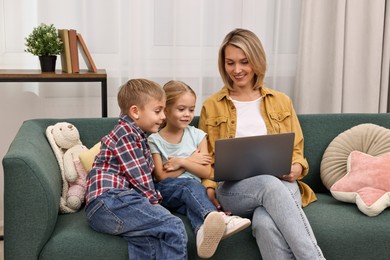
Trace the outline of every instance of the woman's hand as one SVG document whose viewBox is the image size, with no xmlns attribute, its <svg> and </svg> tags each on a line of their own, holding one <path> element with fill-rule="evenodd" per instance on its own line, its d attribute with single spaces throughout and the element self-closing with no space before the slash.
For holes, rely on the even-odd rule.
<svg viewBox="0 0 390 260">
<path fill-rule="evenodd" d="M 302 165 L 298 163 L 294 163 L 291 167 L 291 171 L 290 174 L 282 176 L 281 179 L 289 182 L 293 182 L 297 180 L 301 174 L 303 170 L 303 169 Z"/>
<path fill-rule="evenodd" d="M 222 209 L 222 208 L 217 198 L 216 199 L 215 189 L 211 188 L 207 188 L 207 194 L 210 200 L 214 205 L 217 209 L 219 211 L 223 210 Z"/>
</svg>

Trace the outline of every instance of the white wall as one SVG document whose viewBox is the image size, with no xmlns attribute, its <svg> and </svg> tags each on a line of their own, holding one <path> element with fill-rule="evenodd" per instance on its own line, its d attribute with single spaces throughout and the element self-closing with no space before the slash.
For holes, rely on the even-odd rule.
<svg viewBox="0 0 390 260">
<path fill-rule="evenodd" d="M 40 23 L 54 24 L 56 28 L 74 28 L 82 34 L 98 68 L 108 70 L 108 116 L 117 117 L 119 113 L 116 102 L 116 93 L 119 86 L 129 78 L 144 77 L 154 80 L 162 84 L 171 79 L 180 79 L 191 85 L 198 94 L 197 114 L 205 97 L 219 89 L 221 84 L 217 67 L 217 52 L 223 37 L 231 30 L 238 27 L 245 27 L 255 32 L 263 42 L 267 53 L 269 66 L 267 80 L 269 86 L 291 94 L 294 80 L 299 25 L 300 1 L 296 0 L 130 0 L 55 0 L 0 0 L 0 69 L 39 69 L 38 58 L 24 52 L 24 38 Z M 34 118 L 100 117 L 100 83 L 0 83 L 0 117 L 2 121 L 0 141 L 0 158 L 2 159 L 17 131 L 24 120 Z M 0 168 L 0 208 L 3 208 L 3 169 Z M 0 224 L 4 218 L 0 211 Z M 60 68 L 59 58 L 56 67 Z M 85 68 L 83 61 L 80 67 Z"/>
</svg>

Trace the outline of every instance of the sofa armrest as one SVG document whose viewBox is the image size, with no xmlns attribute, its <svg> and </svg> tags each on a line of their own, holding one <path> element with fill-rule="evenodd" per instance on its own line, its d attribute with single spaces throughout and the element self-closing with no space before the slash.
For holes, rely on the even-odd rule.
<svg viewBox="0 0 390 260">
<path fill-rule="evenodd" d="M 8 151 L 3 159 L 4 177 L 4 218 L 5 222 L 4 229 L 4 251 L 6 259 L 37 259 L 41 250 L 53 232 L 57 219 L 62 186 L 61 174 L 55 157 L 45 135 L 45 131 L 47 126 L 33 121 L 25 121 L 19 130 Z"/>
</svg>

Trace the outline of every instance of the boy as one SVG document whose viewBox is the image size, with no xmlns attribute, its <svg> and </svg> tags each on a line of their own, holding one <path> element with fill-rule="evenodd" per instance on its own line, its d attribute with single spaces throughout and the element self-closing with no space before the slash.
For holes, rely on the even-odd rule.
<svg viewBox="0 0 390 260">
<path fill-rule="evenodd" d="M 101 140 L 101 149 L 94 162 L 93 167 L 87 178 L 86 212 L 89 225 L 96 231 L 121 236 L 128 242 L 129 259 L 187 259 L 187 235 L 182 221 L 159 204 L 162 199 L 161 195 L 154 187 L 152 176 L 154 165 L 147 140 L 146 132 L 156 133 L 165 118 L 164 110 L 165 106 L 165 94 L 162 88 L 157 83 L 144 79 L 134 79 L 129 81 L 119 89 L 117 98 L 121 113 L 119 121 L 112 131 Z"/>
</svg>

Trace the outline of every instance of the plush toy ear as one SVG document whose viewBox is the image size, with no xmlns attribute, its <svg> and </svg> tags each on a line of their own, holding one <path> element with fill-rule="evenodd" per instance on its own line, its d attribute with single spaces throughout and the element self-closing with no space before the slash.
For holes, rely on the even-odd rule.
<svg viewBox="0 0 390 260">
<path fill-rule="evenodd" d="M 46 132 L 46 136 L 49 142 L 52 147 L 52 149 L 54 149 L 53 146 L 57 146 L 58 148 L 58 146 L 55 141 L 53 133 L 54 126 L 51 125 L 47 127 Z"/>
<path fill-rule="evenodd" d="M 46 130 L 46 135 L 50 145 L 55 155 L 61 170 L 63 170 L 63 153 L 62 151 L 55 141 L 53 133 L 54 126 L 52 125 L 50 126 L 48 126 Z"/>
</svg>

